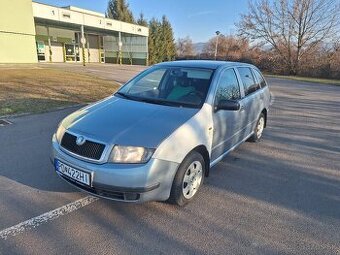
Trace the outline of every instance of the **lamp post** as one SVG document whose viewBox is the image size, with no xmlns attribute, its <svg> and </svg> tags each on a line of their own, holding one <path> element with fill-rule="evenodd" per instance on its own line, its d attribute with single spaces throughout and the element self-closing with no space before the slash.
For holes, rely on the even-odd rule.
<svg viewBox="0 0 340 255">
<path fill-rule="evenodd" d="M 220 31 L 217 31 L 215 32 L 217 36 L 215 48 L 215 60 L 217 60 L 218 47 L 218 43 L 219 39 Z"/>
</svg>

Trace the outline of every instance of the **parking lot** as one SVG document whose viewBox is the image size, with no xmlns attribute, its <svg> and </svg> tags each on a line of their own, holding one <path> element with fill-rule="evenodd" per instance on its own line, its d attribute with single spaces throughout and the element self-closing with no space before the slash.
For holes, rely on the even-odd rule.
<svg viewBox="0 0 340 255">
<path fill-rule="evenodd" d="M 0 127 L 0 254 L 340 254 L 340 99 L 340 86 L 326 85 L 271 78 L 269 82 L 274 98 L 268 121 L 268 126 L 260 143 L 244 143 L 213 168 L 196 200 L 182 209 L 165 203 L 126 204 L 93 198 L 76 190 L 59 178 L 55 173 L 49 158 L 51 136 L 60 120 L 77 108 L 71 108 L 42 114 L 8 118 L 14 124 Z M 91 65 L 84 68 L 80 65 L 60 64 L 52 65 L 40 64 L 39 68 L 59 68 L 74 72 L 82 72 L 122 83 L 144 68 L 140 67 L 120 67 L 113 65 Z"/>
</svg>

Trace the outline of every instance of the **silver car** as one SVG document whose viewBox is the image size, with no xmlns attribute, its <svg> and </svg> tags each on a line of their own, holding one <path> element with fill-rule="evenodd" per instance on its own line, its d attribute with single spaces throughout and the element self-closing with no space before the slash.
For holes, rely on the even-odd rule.
<svg viewBox="0 0 340 255">
<path fill-rule="evenodd" d="M 186 204 L 195 197 L 205 178 L 209 176 L 209 170 L 231 151 L 247 139 L 254 142 L 259 140 L 266 125 L 268 109 L 270 104 L 270 92 L 265 80 L 257 68 L 248 64 L 229 62 L 207 61 L 178 61 L 158 64 L 141 73 L 121 87 L 114 95 L 77 111 L 65 118 L 60 124 L 52 140 L 52 158 L 57 174 L 65 180 L 82 190 L 103 198 L 127 202 L 167 201 L 181 206 Z"/>
</svg>

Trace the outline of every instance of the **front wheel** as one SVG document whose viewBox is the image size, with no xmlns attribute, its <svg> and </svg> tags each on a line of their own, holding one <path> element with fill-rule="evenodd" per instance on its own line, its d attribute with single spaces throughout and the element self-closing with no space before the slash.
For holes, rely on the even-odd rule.
<svg viewBox="0 0 340 255">
<path fill-rule="evenodd" d="M 263 113 L 262 112 L 258 120 L 254 130 L 254 133 L 249 139 L 250 142 L 256 142 L 260 140 L 262 136 L 265 126 L 265 117 Z"/>
<path fill-rule="evenodd" d="M 203 156 L 197 152 L 192 152 L 185 158 L 179 167 L 173 182 L 171 191 L 170 196 L 168 202 L 179 205 L 179 206 L 183 206 L 190 202 L 196 195 L 204 180 L 205 170 L 205 164 Z"/>
</svg>

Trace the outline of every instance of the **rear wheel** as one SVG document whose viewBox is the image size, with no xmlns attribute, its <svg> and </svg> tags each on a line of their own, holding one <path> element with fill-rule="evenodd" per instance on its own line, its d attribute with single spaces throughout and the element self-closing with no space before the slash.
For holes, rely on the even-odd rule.
<svg viewBox="0 0 340 255">
<path fill-rule="evenodd" d="M 256 142 L 260 140 L 262 136 L 265 125 L 265 117 L 263 113 L 262 112 L 258 120 L 254 130 L 254 134 L 249 138 L 249 141 L 254 142 Z"/>
<path fill-rule="evenodd" d="M 196 195 L 204 180 L 205 168 L 205 163 L 202 155 L 197 152 L 192 152 L 184 159 L 179 168 L 174 179 L 170 195 L 168 202 L 179 205 L 179 206 L 183 206 L 190 202 Z"/>
</svg>

